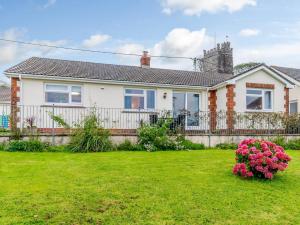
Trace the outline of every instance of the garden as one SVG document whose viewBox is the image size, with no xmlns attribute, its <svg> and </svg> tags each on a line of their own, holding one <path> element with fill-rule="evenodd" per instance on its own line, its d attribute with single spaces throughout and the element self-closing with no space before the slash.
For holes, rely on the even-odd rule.
<svg viewBox="0 0 300 225">
<path fill-rule="evenodd" d="M 24 141 L 16 134 L 14 140 L 0 145 L 0 224 L 281 224 L 300 224 L 300 197 L 299 193 L 300 179 L 300 150 L 300 139 L 287 141 L 280 137 L 269 141 L 250 139 L 244 140 L 238 145 L 231 143 L 218 144 L 213 150 L 203 145 L 191 142 L 171 128 L 168 119 L 159 120 L 154 124 L 142 124 L 137 132 L 138 138 L 137 144 L 127 140 L 119 144 L 112 144 L 109 132 L 101 127 L 95 115 L 91 114 L 71 132 L 70 144 L 63 146 L 54 146 L 40 141 L 37 135 L 32 134 L 28 140 Z M 62 126 L 69 127 L 61 121 Z"/>
</svg>

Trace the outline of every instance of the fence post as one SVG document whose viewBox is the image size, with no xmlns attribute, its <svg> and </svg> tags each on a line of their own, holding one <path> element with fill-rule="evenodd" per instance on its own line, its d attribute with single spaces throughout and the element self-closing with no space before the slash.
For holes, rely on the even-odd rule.
<svg viewBox="0 0 300 225">
<path fill-rule="evenodd" d="M 209 127 L 208 134 L 208 138 L 209 144 L 208 142 L 208 147 L 211 148 L 211 127 L 212 129 L 211 122 L 212 124 L 211 118 L 212 120 L 211 116 L 211 112 L 207 112 L 208 114 Z"/>
<path fill-rule="evenodd" d="M 54 127 L 55 123 L 53 117 L 52 120 L 52 145 L 55 145 L 55 132 Z M 52 114 L 54 117 L 54 103 L 52 106 Z"/>
</svg>

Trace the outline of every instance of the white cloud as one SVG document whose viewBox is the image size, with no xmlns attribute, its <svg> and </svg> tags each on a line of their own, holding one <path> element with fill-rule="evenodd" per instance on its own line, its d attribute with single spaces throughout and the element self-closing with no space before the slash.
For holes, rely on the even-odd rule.
<svg viewBox="0 0 300 225">
<path fill-rule="evenodd" d="M 87 39 L 83 41 L 83 46 L 89 48 L 95 47 L 105 42 L 111 38 L 111 36 L 104 34 L 94 34 L 96 35 L 92 35 Z"/>
<path fill-rule="evenodd" d="M 206 29 L 204 29 L 193 31 L 183 28 L 175 28 L 168 33 L 164 39 L 149 47 L 148 49 L 151 55 L 183 56 L 189 57 L 193 57 L 202 55 L 203 49 L 209 49 L 213 47 L 213 38 L 206 34 Z M 192 60 L 184 59 L 174 59 L 156 58 L 152 58 L 151 63 L 151 67 L 157 67 L 179 69 L 184 69 L 193 70 L 193 65 Z M 144 46 L 137 44 L 126 44 L 117 49 L 121 52 L 128 53 L 136 53 L 141 54 L 143 49 L 145 50 Z M 139 61 L 134 58 L 128 62 L 137 64 Z M 122 57 L 122 61 L 129 57 Z"/>
<path fill-rule="evenodd" d="M 237 49 L 234 52 L 235 63 L 239 63 L 253 61 L 264 62 L 270 65 L 289 66 L 299 68 L 300 66 L 300 42 L 295 42 L 291 43 L 280 43 L 261 46 L 250 48 L 245 48 Z"/>
<path fill-rule="evenodd" d="M 48 0 L 46 4 L 44 4 L 43 8 L 47 8 L 52 6 L 53 5 L 58 1 L 56 0 Z"/>
<path fill-rule="evenodd" d="M 231 12 L 237 11 L 248 5 L 251 6 L 255 6 L 257 0 L 161 0 L 161 3 L 163 8 L 163 12 L 169 15 L 170 14 L 175 11 L 184 11 L 182 12 L 186 15 L 192 16 L 195 15 L 199 15 L 203 12 L 207 12 L 214 13 L 219 11 L 224 10 Z"/>
<path fill-rule="evenodd" d="M 260 31 L 261 30 L 256 29 L 252 29 L 248 28 L 246 29 L 242 29 L 239 33 L 240 36 L 247 37 L 255 36 L 259 35 Z"/>
<path fill-rule="evenodd" d="M 49 57 L 53 57 L 62 54 L 65 50 L 43 47 L 35 46 L 19 44 L 8 42 L 0 42 L 0 66 L 8 66 L 9 64 L 18 63 L 22 60 L 34 56 Z M 2 33 L 0 33 L 0 37 L 5 39 L 16 40 L 22 40 L 25 36 L 26 30 L 22 29 L 12 28 L 7 30 Z M 30 40 L 30 42 L 39 44 L 43 44 L 60 46 L 68 43 L 64 40 L 51 41 L 47 40 Z"/>
</svg>

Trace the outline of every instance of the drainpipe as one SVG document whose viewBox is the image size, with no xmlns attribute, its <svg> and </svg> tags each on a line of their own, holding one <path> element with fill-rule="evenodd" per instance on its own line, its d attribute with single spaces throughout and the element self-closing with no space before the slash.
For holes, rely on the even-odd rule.
<svg viewBox="0 0 300 225">
<path fill-rule="evenodd" d="M 19 106 L 16 107 L 19 107 L 20 111 L 19 110 L 20 114 L 20 128 L 22 133 L 23 129 L 23 123 L 24 117 L 23 119 L 24 115 L 24 110 L 22 104 L 23 106 L 23 89 L 22 76 L 20 73 L 19 75 L 20 91 L 19 90 L 20 97 L 19 95 L 20 100 L 19 102 Z"/>
<path fill-rule="evenodd" d="M 208 122 L 209 120 L 208 127 L 209 125 L 208 140 L 208 147 L 211 148 L 211 133 L 210 126 L 211 120 L 210 122 L 211 117 L 208 104 L 209 104 L 208 100 L 209 96 L 209 88 L 206 88 L 206 112 L 209 116 L 208 119 L 209 117 Z"/>
</svg>

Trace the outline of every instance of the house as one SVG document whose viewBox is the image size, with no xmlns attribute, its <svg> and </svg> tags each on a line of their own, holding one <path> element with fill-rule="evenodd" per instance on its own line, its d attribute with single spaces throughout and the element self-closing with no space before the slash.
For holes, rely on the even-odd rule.
<svg viewBox="0 0 300 225">
<path fill-rule="evenodd" d="M 228 41 L 208 51 L 204 51 L 203 64 L 203 72 L 199 72 L 151 68 L 150 64 L 151 58 L 146 51 L 140 59 L 141 66 L 130 66 L 74 61 L 33 57 L 22 62 L 5 71 L 5 75 L 11 79 L 11 88 L 12 92 L 11 101 L 12 108 L 23 106 L 40 106 L 48 109 L 53 105 L 57 108 L 73 108 L 80 110 L 95 106 L 100 108 L 113 109 L 120 109 L 118 113 L 106 112 L 107 118 L 113 120 L 110 128 L 125 128 L 118 118 L 126 115 L 127 119 L 137 112 L 142 113 L 146 120 L 147 115 L 157 111 L 172 111 L 175 118 L 187 111 L 185 125 L 191 129 L 197 129 L 208 124 L 201 124 L 199 117 L 199 112 L 208 112 L 213 115 L 220 111 L 227 112 L 223 128 L 233 128 L 233 112 L 289 112 L 289 95 L 290 89 L 294 88 L 294 81 L 288 79 L 278 71 L 263 64 L 237 75 L 233 75 L 233 51 Z M 217 125 L 215 116 L 210 119 L 210 128 L 215 129 Z M 14 110 L 15 117 L 21 117 L 20 110 Z M 34 113 L 41 114 L 41 110 Z M 71 114 L 65 110 L 64 114 Z"/>
<path fill-rule="evenodd" d="M 300 107 L 299 103 L 300 99 L 300 69 L 284 67 L 276 66 L 272 66 L 272 69 L 277 70 L 275 71 L 279 73 L 283 76 L 284 76 L 293 83 L 295 84 L 295 88 L 294 88 L 290 90 L 289 101 L 289 107 L 290 113 L 299 113 L 300 111 Z"/>
<path fill-rule="evenodd" d="M 9 126 L 10 104 L 10 100 L 11 90 L 8 84 L 2 81 L 0 81 L 0 128 L 8 128 Z"/>
</svg>

